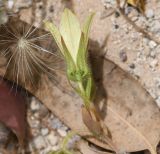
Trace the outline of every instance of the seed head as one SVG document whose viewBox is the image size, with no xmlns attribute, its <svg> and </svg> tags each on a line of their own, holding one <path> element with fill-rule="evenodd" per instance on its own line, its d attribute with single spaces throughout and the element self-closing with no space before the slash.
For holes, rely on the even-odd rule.
<svg viewBox="0 0 160 154">
<path fill-rule="evenodd" d="M 6 58 L 7 62 L 6 68 L 6 72 L 4 76 L 5 78 L 9 79 L 26 88 L 27 87 L 37 88 L 39 82 L 42 74 L 46 74 L 51 77 L 54 77 L 54 73 L 55 69 L 53 66 L 53 63 L 58 61 L 60 57 L 57 57 L 53 51 L 50 51 L 44 47 L 49 46 L 47 45 L 42 46 L 42 42 L 50 42 L 48 41 L 49 37 L 49 34 L 45 32 L 27 24 L 17 19 L 12 17 L 6 25 L 2 25 L 0 28 L 0 53 Z"/>
</svg>

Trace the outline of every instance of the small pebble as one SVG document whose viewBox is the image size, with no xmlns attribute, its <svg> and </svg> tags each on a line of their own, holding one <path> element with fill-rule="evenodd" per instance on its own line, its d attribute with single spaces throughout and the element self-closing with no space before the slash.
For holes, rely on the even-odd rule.
<svg viewBox="0 0 160 154">
<path fill-rule="evenodd" d="M 150 56 L 153 58 L 157 57 L 156 56 L 156 54 L 155 50 L 154 50 L 150 52 Z"/>
<path fill-rule="evenodd" d="M 66 131 L 62 129 L 58 129 L 57 131 L 60 135 L 60 136 L 64 137 L 68 134 L 67 133 Z"/>
<path fill-rule="evenodd" d="M 42 136 L 46 136 L 49 132 L 48 128 L 42 128 L 41 131 Z"/>
<path fill-rule="evenodd" d="M 151 67 L 154 68 L 158 65 L 158 61 L 159 60 L 155 59 L 151 61 L 150 64 Z"/>
<path fill-rule="evenodd" d="M 32 98 L 31 105 L 30 103 L 31 110 L 35 111 L 38 110 L 39 110 L 40 106 L 39 102 L 36 102 L 38 101 L 34 99 L 36 98 Z"/>
<path fill-rule="evenodd" d="M 117 29 L 119 28 L 119 25 L 115 24 L 117 25 L 114 25 L 114 28 Z"/>
<path fill-rule="evenodd" d="M 126 62 L 127 60 L 127 55 L 125 51 L 121 51 L 119 54 L 120 59 L 122 62 Z"/>
<path fill-rule="evenodd" d="M 58 118 L 54 118 L 50 123 L 51 123 L 51 127 L 54 129 L 58 129 L 62 127 L 62 123 L 61 122 Z"/>
<path fill-rule="evenodd" d="M 49 110 L 43 105 L 41 105 L 39 111 L 38 109 L 39 117 L 43 117 L 43 118 L 47 116 L 49 114 Z"/>
<path fill-rule="evenodd" d="M 132 11 L 132 7 L 127 7 L 125 10 L 125 14 L 127 15 Z"/>
<path fill-rule="evenodd" d="M 154 11 L 151 9 L 147 9 L 146 13 L 146 17 L 149 18 L 153 18 L 154 16 Z"/>
<path fill-rule="evenodd" d="M 132 21 L 134 21 L 134 22 L 138 20 L 138 18 L 139 17 L 136 16 L 132 17 Z"/>
<path fill-rule="evenodd" d="M 149 45 L 150 49 L 154 49 L 157 45 L 154 41 L 151 40 L 149 43 Z"/>
<path fill-rule="evenodd" d="M 159 20 L 155 20 L 157 21 L 154 21 L 152 27 L 151 26 L 151 31 L 155 32 L 156 33 L 160 32 L 160 21 Z"/>
<path fill-rule="evenodd" d="M 33 141 L 35 146 L 35 148 L 40 149 L 47 147 L 46 146 L 46 144 L 44 138 L 41 136 L 39 136 L 33 139 L 35 140 Z"/>
<path fill-rule="evenodd" d="M 120 14 L 117 10 L 115 13 L 115 17 L 117 18 L 121 15 Z"/>
<path fill-rule="evenodd" d="M 135 63 L 134 65 L 133 63 L 128 66 L 132 69 L 136 68 L 135 67 Z"/>
<path fill-rule="evenodd" d="M 35 119 L 34 120 L 30 120 L 28 121 L 30 125 L 31 128 L 36 128 L 40 127 L 40 121 Z"/>
<path fill-rule="evenodd" d="M 55 135 L 53 132 L 51 133 L 46 137 L 49 142 L 52 146 L 56 145 L 58 142 L 58 137 L 56 136 Z"/>
</svg>

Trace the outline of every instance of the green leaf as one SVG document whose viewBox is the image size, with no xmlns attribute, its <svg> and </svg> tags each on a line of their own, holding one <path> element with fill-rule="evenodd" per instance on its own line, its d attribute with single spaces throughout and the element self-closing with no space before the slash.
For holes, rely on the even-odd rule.
<svg viewBox="0 0 160 154">
<path fill-rule="evenodd" d="M 83 26 L 82 31 L 84 34 L 84 43 L 85 41 L 84 47 L 86 51 L 87 49 L 88 41 L 89 37 L 89 33 L 92 21 L 93 21 L 93 16 L 94 18 L 95 13 L 91 13 L 86 19 L 86 21 L 85 21 Z"/>
<path fill-rule="evenodd" d="M 60 32 L 63 38 L 68 50 L 74 61 L 76 63 L 77 56 L 80 40 L 81 35 L 81 31 L 80 27 L 79 22 L 76 17 L 69 9 L 65 9 L 62 15 L 62 17 L 60 25 Z"/>
<path fill-rule="evenodd" d="M 76 66 L 77 64 L 78 69 L 84 72 L 88 72 L 87 57 L 87 50 L 85 48 L 85 43 L 84 32 L 83 34 L 82 32 L 81 37 L 79 48 L 77 57 L 77 61 Z"/>
<path fill-rule="evenodd" d="M 86 20 L 82 29 L 82 31 L 80 43 L 78 52 L 77 61 L 77 65 L 80 70 L 84 72 L 84 76 L 86 76 L 89 72 L 90 74 L 90 70 L 89 68 L 87 58 L 88 58 L 87 51 L 88 53 L 87 48 L 89 36 L 89 32 L 91 25 L 94 14 L 95 13 L 93 13 L 89 15 Z"/>
<path fill-rule="evenodd" d="M 54 38 L 54 39 L 56 42 L 63 55 L 64 55 L 63 46 L 62 48 L 61 40 L 61 36 L 59 31 L 55 25 L 53 23 L 49 22 L 45 22 L 45 24 L 46 28 L 50 31 Z"/>
</svg>

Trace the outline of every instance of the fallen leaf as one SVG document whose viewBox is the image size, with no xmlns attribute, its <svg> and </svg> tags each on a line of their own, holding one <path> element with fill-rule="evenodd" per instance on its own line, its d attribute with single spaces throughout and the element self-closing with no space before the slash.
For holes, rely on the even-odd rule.
<svg viewBox="0 0 160 154">
<path fill-rule="evenodd" d="M 141 87 L 141 85 L 126 73 L 113 63 L 108 60 L 104 60 L 103 73 L 103 81 L 104 88 L 107 93 L 107 100 L 106 104 L 101 102 L 98 105 L 105 123 L 108 127 L 110 131 L 112 136 L 112 140 L 117 149 L 120 151 L 130 152 L 143 150 L 146 149 L 155 149 L 160 139 L 160 113 L 158 107 L 151 96 Z M 59 76 L 59 81 L 63 86 L 68 87 L 68 93 L 63 92 L 58 88 L 51 83 L 46 77 L 43 78 L 42 87 L 37 91 L 36 96 L 57 116 L 67 125 L 72 129 L 78 133 L 83 136 L 90 134 L 83 122 L 82 117 L 80 110 L 81 110 L 82 101 L 72 90 L 67 83 L 67 81 L 64 76 Z M 92 142 L 107 149 L 111 149 L 107 145 L 94 139 L 91 139 Z M 99 71 L 99 75 L 101 74 L 98 65 L 95 61 L 95 66 L 97 66 L 94 70 Z M 102 58 L 98 60 L 102 63 Z"/>
<path fill-rule="evenodd" d="M 127 0 L 127 3 L 137 8 L 138 10 L 139 8 L 139 12 L 140 10 L 143 14 L 145 10 L 145 0 Z"/>
<path fill-rule="evenodd" d="M 23 146 L 26 133 L 26 102 L 25 98 L 17 88 L 11 83 L 10 83 L 2 78 L 1 76 L 0 79 L 0 122 L 1 122 L 13 131 L 13 132 L 17 137 L 21 146 L 22 144 Z"/>
<path fill-rule="evenodd" d="M 84 123 L 91 132 L 96 135 L 101 135 L 103 132 L 103 130 L 99 121 L 94 120 L 91 115 L 89 111 L 84 107 L 82 107 L 82 118 Z"/>
<path fill-rule="evenodd" d="M 77 144 L 76 148 L 83 154 L 113 154 L 109 152 L 108 152 L 103 149 L 104 150 L 100 149 L 102 150 L 95 148 L 97 147 L 93 147 L 89 146 L 89 143 L 88 142 L 84 140 L 80 140 Z"/>
</svg>

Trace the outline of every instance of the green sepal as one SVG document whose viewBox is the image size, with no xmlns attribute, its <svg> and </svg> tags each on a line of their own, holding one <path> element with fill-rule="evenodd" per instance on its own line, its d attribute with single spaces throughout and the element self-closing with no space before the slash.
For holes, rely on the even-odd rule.
<svg viewBox="0 0 160 154">
<path fill-rule="evenodd" d="M 84 33 L 84 43 L 85 41 L 84 45 L 84 49 L 87 50 L 88 43 L 89 35 L 90 28 L 93 20 L 93 18 L 95 14 L 96 13 L 91 13 L 86 19 L 82 28 L 82 32 Z"/>
<path fill-rule="evenodd" d="M 89 73 L 89 69 L 87 61 L 87 50 L 85 48 L 85 43 L 84 39 L 85 41 L 84 34 L 83 32 L 81 35 L 81 37 L 80 44 L 77 57 L 77 61 L 76 66 L 77 64 L 78 69 L 83 71 L 83 76 L 87 75 Z"/>
</svg>

